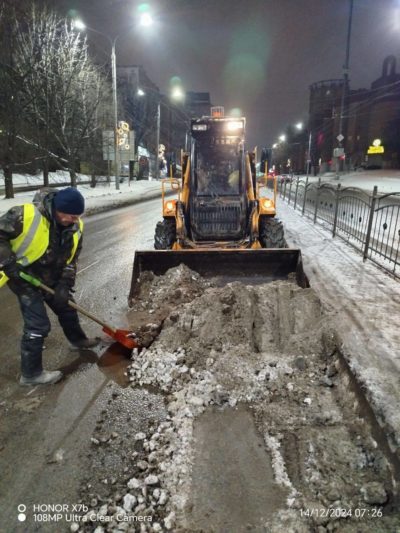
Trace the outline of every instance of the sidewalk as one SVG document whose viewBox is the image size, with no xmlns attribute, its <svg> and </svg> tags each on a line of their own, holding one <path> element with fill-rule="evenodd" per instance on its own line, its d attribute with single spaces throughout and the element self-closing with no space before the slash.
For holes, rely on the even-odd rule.
<svg viewBox="0 0 400 533">
<path fill-rule="evenodd" d="M 131 182 L 129 186 L 126 182 L 120 184 L 120 189 L 116 191 L 115 183 L 108 184 L 106 183 L 97 184 L 95 188 L 92 188 L 88 185 L 78 185 L 78 188 L 85 198 L 86 207 L 85 212 L 86 216 L 94 214 L 103 211 L 134 204 L 143 201 L 161 197 L 161 181 L 154 181 L 141 180 Z M 35 191 L 20 193 L 17 191 L 13 199 L 0 198 L 0 216 L 16 205 L 32 202 Z"/>
</svg>

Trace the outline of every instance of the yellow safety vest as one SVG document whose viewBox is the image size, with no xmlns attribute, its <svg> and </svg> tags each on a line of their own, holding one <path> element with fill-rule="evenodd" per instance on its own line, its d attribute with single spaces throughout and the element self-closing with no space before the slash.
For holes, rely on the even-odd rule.
<svg viewBox="0 0 400 533">
<path fill-rule="evenodd" d="M 50 222 L 40 212 L 34 204 L 23 204 L 23 228 L 21 234 L 14 239 L 10 239 L 11 248 L 17 257 L 17 262 L 24 266 L 30 265 L 41 257 L 47 249 L 49 244 Z M 74 258 L 83 230 L 83 222 L 79 219 L 79 229 L 73 233 L 73 243 L 70 256 L 66 263 L 69 264 Z M 3 271 L 0 271 L 0 287 L 2 287 L 9 279 Z"/>
</svg>

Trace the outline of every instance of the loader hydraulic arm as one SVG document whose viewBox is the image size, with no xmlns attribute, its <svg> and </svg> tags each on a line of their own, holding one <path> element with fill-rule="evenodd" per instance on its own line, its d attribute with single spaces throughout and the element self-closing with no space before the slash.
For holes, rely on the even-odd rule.
<svg viewBox="0 0 400 533">
<path fill-rule="evenodd" d="M 190 165 L 190 160 L 189 153 L 182 151 L 181 156 L 182 180 L 182 191 L 181 200 L 183 205 L 186 210 L 189 204 L 190 182 L 190 174 L 191 170 Z"/>
</svg>

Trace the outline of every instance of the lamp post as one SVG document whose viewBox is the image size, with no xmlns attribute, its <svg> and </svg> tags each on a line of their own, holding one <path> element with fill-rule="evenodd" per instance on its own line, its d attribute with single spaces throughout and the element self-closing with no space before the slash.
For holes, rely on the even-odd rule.
<svg viewBox="0 0 400 533">
<path fill-rule="evenodd" d="M 115 172 L 115 186 L 118 191 L 120 187 L 119 179 L 120 163 L 118 140 L 117 132 L 118 130 L 118 115 L 117 92 L 117 87 L 116 64 L 116 51 L 115 53 L 116 42 L 119 36 L 116 36 L 112 42 L 111 62 L 112 64 L 112 82 L 113 100 L 114 122 L 114 150 Z"/>
<path fill-rule="evenodd" d="M 159 161 L 160 134 L 161 122 L 161 103 L 162 95 L 157 91 L 151 88 L 147 88 L 144 90 L 140 88 L 137 91 L 137 95 L 141 97 L 146 95 L 146 91 L 154 92 L 157 96 L 157 101 L 156 124 L 156 144 L 155 175 L 155 179 L 159 179 L 160 175 Z M 179 87 L 175 87 L 170 96 L 174 100 L 183 100 L 184 96 L 183 90 Z"/>
<path fill-rule="evenodd" d="M 307 157 L 306 166 L 306 170 L 307 178 L 309 174 L 311 166 L 311 150 L 312 134 L 311 129 L 309 129 L 308 142 Z M 275 149 L 277 148 L 287 141 L 287 137 L 285 134 L 281 134 L 278 138 L 278 142 L 273 145 L 272 148 Z M 292 126 L 300 133 L 304 127 L 302 122 L 299 122 L 295 124 Z M 303 141 L 301 140 L 298 142 L 289 142 L 290 146 L 295 145 L 299 145 L 300 149 L 303 145 Z M 300 160 L 303 163 L 303 158 L 299 156 L 296 160 L 298 164 Z M 293 160 L 292 156 L 290 159 Z M 300 167 L 299 163 L 297 166 Z"/>
<path fill-rule="evenodd" d="M 161 111 L 160 106 L 161 108 L 161 102 L 159 98 L 157 106 L 157 118 L 156 139 L 156 166 L 155 179 L 159 179 L 160 174 L 159 164 L 159 160 L 160 138 L 160 125 Z"/>
<path fill-rule="evenodd" d="M 120 158 L 117 133 L 118 131 L 118 111 L 117 88 L 116 56 L 116 43 L 121 34 L 119 34 L 112 38 L 108 35 L 88 26 L 82 21 L 76 18 L 73 22 L 73 27 L 79 30 L 85 30 L 85 29 L 98 34 L 107 39 L 111 46 L 111 63 L 112 85 L 112 96 L 114 120 L 114 152 L 115 174 L 115 186 L 118 191 L 120 187 Z M 140 17 L 139 25 L 146 26 L 151 25 L 152 21 L 151 17 L 149 13 L 143 13 Z"/>
<path fill-rule="evenodd" d="M 339 133 L 337 138 L 339 144 L 339 148 L 342 148 L 342 143 L 345 137 L 342 130 L 343 126 L 344 111 L 346 103 L 346 95 L 348 90 L 349 78 L 349 62 L 350 52 L 351 34 L 352 24 L 353 4 L 354 0 L 350 0 L 349 9 L 349 14 L 347 31 L 346 46 L 345 62 L 343 66 L 343 85 L 342 90 L 340 111 L 339 124 Z M 339 161 L 337 158 L 336 170 L 337 176 L 337 180 L 339 177 Z M 347 133 L 347 123 L 344 131 Z"/>
<path fill-rule="evenodd" d="M 159 158 L 160 136 L 161 112 L 161 95 L 158 90 L 148 87 L 144 90 L 139 87 L 136 92 L 137 96 L 142 97 L 146 96 L 146 92 L 149 91 L 155 94 L 157 98 L 156 124 L 155 161 L 155 171 L 154 173 L 155 179 L 159 179 Z"/>
<path fill-rule="evenodd" d="M 310 170 L 311 162 L 311 146 L 312 134 L 311 129 L 309 133 L 308 146 L 307 160 L 306 179 L 308 180 Z"/>
<path fill-rule="evenodd" d="M 310 170 L 311 158 L 311 146 L 312 136 L 311 129 L 309 130 L 308 143 L 307 157 L 306 168 L 306 172 L 307 180 L 309 175 Z M 295 126 L 297 130 L 301 131 L 303 128 L 303 123 L 299 122 Z"/>
</svg>

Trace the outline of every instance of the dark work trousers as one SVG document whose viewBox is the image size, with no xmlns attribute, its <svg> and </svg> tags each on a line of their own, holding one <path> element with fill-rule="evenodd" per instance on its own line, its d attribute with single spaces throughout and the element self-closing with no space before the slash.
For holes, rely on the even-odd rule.
<svg viewBox="0 0 400 533">
<path fill-rule="evenodd" d="M 45 303 L 49 306 L 56 315 L 66 337 L 72 344 L 80 340 L 87 338 L 80 325 L 77 312 L 66 304 L 66 305 L 59 306 L 54 303 L 52 295 L 45 294 L 36 288 L 27 286 L 22 289 L 19 287 L 13 287 L 13 283 L 8 283 L 10 289 L 17 295 L 24 322 L 23 334 L 21 341 L 21 372 L 24 377 L 29 378 L 39 375 L 43 371 L 42 362 L 42 353 L 44 340 L 49 334 L 51 327 L 50 321 L 47 314 Z"/>
</svg>

